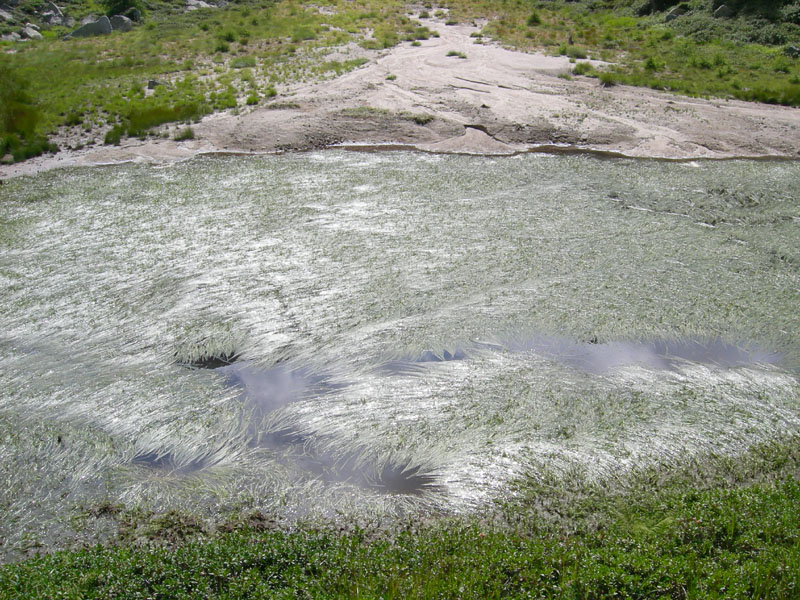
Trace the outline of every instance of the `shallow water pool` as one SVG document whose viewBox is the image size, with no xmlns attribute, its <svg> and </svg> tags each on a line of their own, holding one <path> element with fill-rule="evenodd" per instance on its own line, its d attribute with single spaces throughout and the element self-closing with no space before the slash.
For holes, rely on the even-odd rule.
<svg viewBox="0 0 800 600">
<path fill-rule="evenodd" d="M 333 151 L 266 157 L 206 157 L 168 166 L 127 165 L 58 171 L 11 181 L 0 190 L 0 504 L 4 509 L 0 532 L 5 552 L 40 544 L 62 546 L 76 536 L 75 515 L 100 502 L 219 515 L 255 508 L 292 519 L 472 511 L 508 497 L 515 481 L 555 479 L 577 468 L 590 480 L 618 477 L 645 464 L 678 465 L 708 454 L 734 455 L 777 435 L 800 433 L 800 343 L 800 163 L 759 161 L 669 162 L 532 154 L 506 158 Z"/>
</svg>

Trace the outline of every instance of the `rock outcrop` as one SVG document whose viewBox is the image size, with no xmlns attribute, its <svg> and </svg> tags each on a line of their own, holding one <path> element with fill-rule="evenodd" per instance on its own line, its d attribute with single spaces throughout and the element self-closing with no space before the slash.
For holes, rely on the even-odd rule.
<svg viewBox="0 0 800 600">
<path fill-rule="evenodd" d="M 111 33 L 113 29 L 110 21 L 107 16 L 102 16 L 96 21 L 84 24 L 64 38 L 68 39 L 80 37 L 91 37 L 101 35 L 106 35 Z"/>
</svg>

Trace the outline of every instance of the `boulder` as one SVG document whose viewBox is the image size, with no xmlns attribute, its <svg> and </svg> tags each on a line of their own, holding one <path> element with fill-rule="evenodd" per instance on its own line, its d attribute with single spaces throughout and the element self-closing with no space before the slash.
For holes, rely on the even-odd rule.
<svg viewBox="0 0 800 600">
<path fill-rule="evenodd" d="M 28 22 L 26 23 L 25 23 L 24 27 L 29 28 L 31 28 L 37 31 L 40 31 L 40 27 L 38 25 Z"/>
<path fill-rule="evenodd" d="M 19 34 L 22 39 L 37 40 L 41 40 L 43 37 L 41 33 L 35 29 L 29 26 L 25 26 L 20 30 Z"/>
<path fill-rule="evenodd" d="M 132 28 L 132 20 L 125 16 L 121 15 L 115 15 L 110 18 L 111 27 L 114 31 L 129 32 Z"/>
<path fill-rule="evenodd" d="M 14 21 L 14 18 L 12 14 L 2 9 L 0 9 L 0 20 L 7 21 Z"/>
<path fill-rule="evenodd" d="M 106 35 L 112 33 L 112 27 L 108 17 L 102 16 L 96 21 L 82 25 L 67 36 L 67 38 L 84 37 L 89 37 L 101 35 Z"/>
<path fill-rule="evenodd" d="M 716 18 L 729 18 L 734 15 L 734 11 L 730 8 L 727 5 L 723 4 L 716 9 L 712 15 Z"/>
<path fill-rule="evenodd" d="M 682 6 L 676 6 L 668 12 L 665 18 L 665 22 L 669 22 L 689 12 Z"/>
<path fill-rule="evenodd" d="M 130 19 L 134 22 L 138 23 L 142 21 L 142 12 L 138 8 L 132 7 L 123 12 L 123 16 L 124 16 Z"/>
<path fill-rule="evenodd" d="M 83 26 L 84 25 L 92 23 L 98 20 L 98 17 L 95 15 L 87 15 L 80 20 L 79 25 Z"/>
<path fill-rule="evenodd" d="M 785 55 L 791 58 L 796 58 L 794 59 L 800 58 L 800 46 L 789 45 L 785 47 L 783 51 Z"/>
<path fill-rule="evenodd" d="M 5 41 L 20 41 L 21 39 L 21 35 L 15 32 L 11 33 L 6 35 L 0 36 L 0 40 Z"/>
<path fill-rule="evenodd" d="M 46 5 L 49 11 L 54 13 L 61 17 L 63 17 L 63 11 L 56 5 L 52 2 L 47 2 Z"/>
</svg>

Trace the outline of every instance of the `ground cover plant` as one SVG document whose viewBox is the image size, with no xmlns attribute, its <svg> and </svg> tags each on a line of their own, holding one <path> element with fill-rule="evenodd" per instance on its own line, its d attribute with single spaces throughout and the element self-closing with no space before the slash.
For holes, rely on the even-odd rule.
<svg viewBox="0 0 800 600">
<path fill-rule="evenodd" d="M 665 16 L 678 2 L 571 2 L 497 3 L 465 1 L 451 4 L 451 11 L 464 19 L 480 19 L 483 14 L 497 14 L 483 29 L 483 34 L 523 49 L 545 48 L 549 52 L 578 59 L 591 58 L 612 63 L 596 70 L 583 67 L 579 74 L 605 75 L 605 84 L 615 82 L 705 97 L 727 97 L 795 106 L 800 104 L 800 61 L 796 50 L 800 42 L 800 25 L 796 16 L 796 2 L 729 3 L 735 12 L 728 18 L 715 18 L 711 12 L 721 4 L 698 1 L 681 4 L 686 13 L 670 21 Z"/>
</svg>

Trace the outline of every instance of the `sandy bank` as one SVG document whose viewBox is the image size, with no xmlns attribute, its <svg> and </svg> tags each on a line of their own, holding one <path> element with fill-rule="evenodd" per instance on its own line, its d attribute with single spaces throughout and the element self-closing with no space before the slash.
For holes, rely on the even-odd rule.
<svg viewBox="0 0 800 600">
<path fill-rule="evenodd" d="M 118 147 L 104 146 L 39 158 L 16 165 L 0 167 L 0 177 L 10 177 L 58 167 L 128 161 L 174 161 L 209 152 L 272 152 L 314 149 L 339 144 L 403 144 L 430 151 L 501 154 L 525 151 L 541 145 L 559 144 L 620 153 L 633 157 L 710 158 L 771 156 L 800 157 L 800 110 L 792 108 L 735 101 L 692 99 L 646 89 L 621 86 L 602 88 L 597 80 L 578 76 L 568 80 L 557 76 L 572 70 L 567 58 L 514 52 L 492 44 L 477 44 L 469 35 L 477 28 L 430 23 L 441 35 L 415 47 L 407 43 L 379 56 L 362 67 L 332 81 L 296 86 L 272 104 L 280 108 L 262 107 L 242 115 L 216 114 L 193 126 L 197 139 L 181 143 L 170 140 L 128 140 Z M 461 53 L 467 57 L 447 56 L 451 52 Z"/>
</svg>

